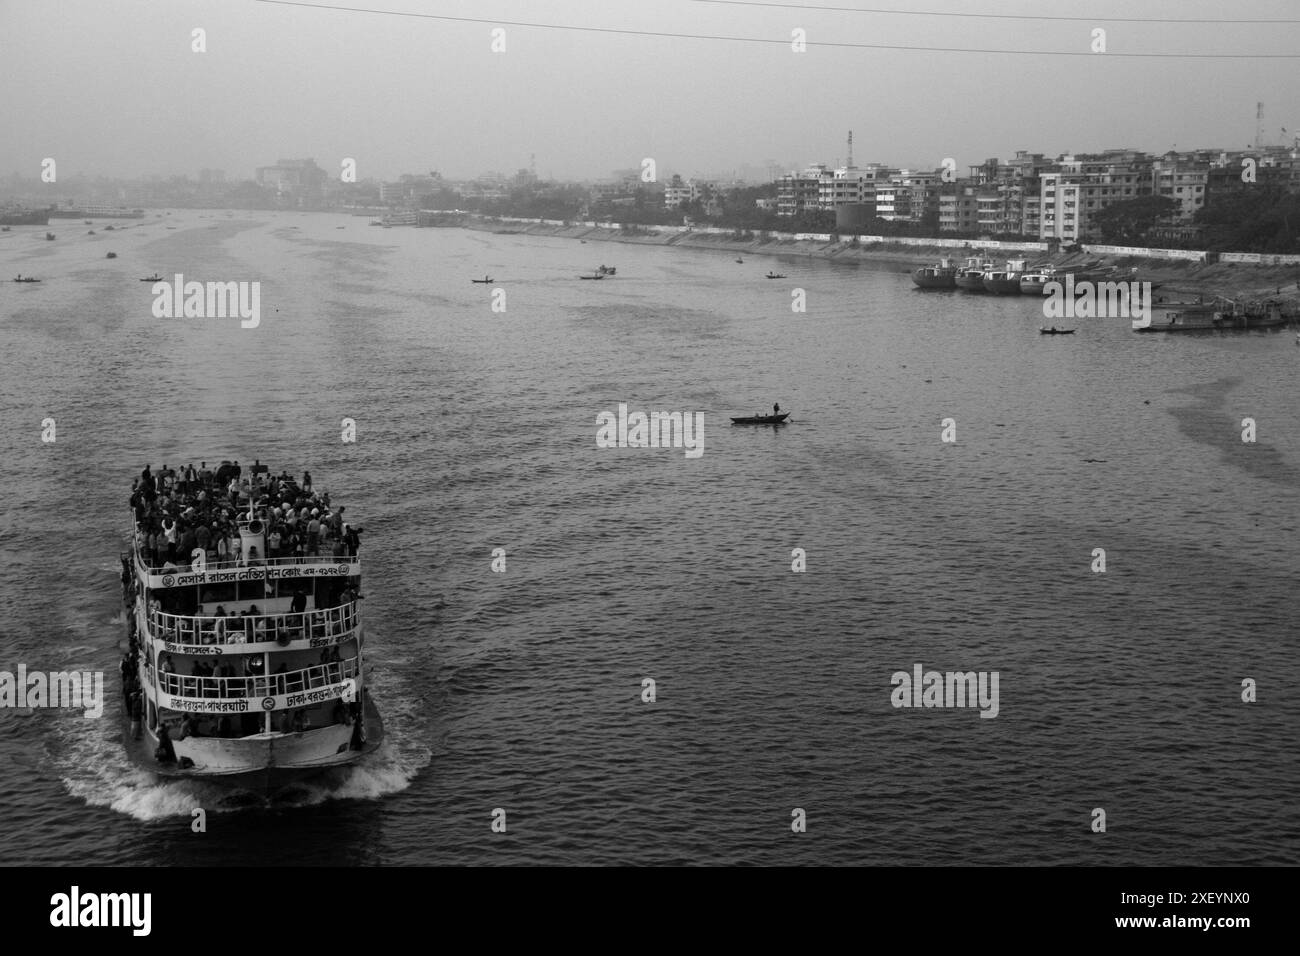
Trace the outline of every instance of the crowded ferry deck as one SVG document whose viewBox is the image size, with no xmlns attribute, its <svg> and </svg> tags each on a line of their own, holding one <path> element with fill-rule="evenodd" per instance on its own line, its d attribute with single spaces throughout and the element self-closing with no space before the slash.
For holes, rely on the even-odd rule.
<svg viewBox="0 0 1300 956">
<path fill-rule="evenodd" d="M 256 789 L 272 789 L 308 774 L 350 762 L 379 745 L 383 725 L 365 687 L 359 551 L 361 530 L 345 518 L 346 509 L 315 490 L 309 472 L 298 481 L 286 472 L 274 476 L 259 460 L 245 472 L 237 462 L 224 461 L 217 467 L 144 468 L 133 484 L 130 502 L 134 518 L 133 547 L 122 555 L 123 600 L 127 608 L 129 648 L 122 665 L 128 751 L 138 764 L 165 776 L 209 776 Z"/>
</svg>

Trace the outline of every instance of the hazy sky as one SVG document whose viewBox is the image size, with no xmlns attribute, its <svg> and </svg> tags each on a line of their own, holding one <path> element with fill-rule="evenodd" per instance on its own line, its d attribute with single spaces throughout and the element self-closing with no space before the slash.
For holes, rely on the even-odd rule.
<svg viewBox="0 0 1300 956">
<path fill-rule="evenodd" d="M 599 178 L 654 156 L 661 174 L 709 174 L 751 165 L 844 161 L 846 132 L 854 130 L 854 159 L 933 168 L 950 155 L 961 167 L 1022 149 L 1050 154 L 1127 146 L 1153 151 L 1202 146 L 1242 147 L 1254 141 L 1256 101 L 1264 101 L 1266 142 L 1300 132 L 1300 59 L 1259 59 L 1262 54 L 1300 54 L 1300 25 L 1122 23 L 1103 17 L 1300 18 L 1296 0 L 1154 2 L 1150 0 L 822 0 L 823 6 L 1092 18 L 1074 22 L 847 12 L 673 0 L 341 0 L 339 5 L 482 20 L 462 22 L 226 0 L 0 0 L 0 60 L 5 76 L 0 105 L 0 174 L 38 175 L 43 157 L 55 157 L 60 175 L 191 174 L 210 166 L 238 179 L 279 158 L 310 157 L 336 173 L 344 156 L 356 158 L 361 179 L 437 169 L 452 178 L 527 167 L 532 153 L 540 176 Z M 781 40 L 777 43 L 628 35 L 505 25 L 505 53 L 491 52 L 491 29 L 504 21 Z M 1081 52 L 1085 57 L 818 47 L 818 42 Z M 1245 53 L 1242 59 L 1127 59 L 1111 53 Z M 808 51 L 794 54 L 788 41 L 795 26 L 807 30 Z M 1108 54 L 1088 53 L 1095 27 L 1105 28 Z M 191 30 L 206 29 L 207 53 L 191 52 Z"/>
</svg>

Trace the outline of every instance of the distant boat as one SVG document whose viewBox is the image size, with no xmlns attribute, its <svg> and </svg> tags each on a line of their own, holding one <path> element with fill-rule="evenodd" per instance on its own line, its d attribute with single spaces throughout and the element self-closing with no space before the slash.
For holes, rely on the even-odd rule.
<svg viewBox="0 0 1300 956">
<path fill-rule="evenodd" d="M 744 260 L 743 259 L 738 257 L 735 261 L 736 263 L 743 264 Z"/>
<path fill-rule="evenodd" d="M 606 277 L 601 273 L 597 273 L 592 275 L 579 275 L 578 278 L 584 280 L 600 280 Z"/>
<path fill-rule="evenodd" d="M 995 267 L 991 260 L 970 257 L 966 259 L 965 265 L 957 270 L 954 276 L 955 285 L 964 291 L 981 293 L 986 292 L 983 281 L 984 272 Z"/>
<path fill-rule="evenodd" d="M 597 271 L 597 274 L 611 276 L 616 275 L 616 267 L 608 267 L 604 265 L 600 265 Z"/>
<path fill-rule="evenodd" d="M 732 425 L 775 425 L 784 424 L 786 419 L 790 413 L 781 413 L 779 414 L 743 417 L 731 417 Z"/>
<path fill-rule="evenodd" d="M 770 279 L 781 279 L 788 277 L 784 274 L 779 274 L 769 271 L 765 276 L 765 278 Z"/>
<path fill-rule="evenodd" d="M 42 210 L 33 210 L 17 207 L 7 207 L 0 210 L 0 224 L 7 225 L 48 225 L 49 215 L 48 209 Z"/>
<path fill-rule="evenodd" d="M 913 281 L 920 289 L 952 289 L 956 287 L 955 277 L 958 271 L 952 259 L 944 258 L 938 263 L 933 265 L 920 267 L 912 271 L 911 276 Z"/>
<path fill-rule="evenodd" d="M 1058 329 L 1053 327 L 1051 328 L 1040 328 L 1039 333 L 1049 335 L 1063 335 L 1074 334 L 1076 330 L 1074 329 Z"/>
<path fill-rule="evenodd" d="M 471 279 L 471 283 L 482 284 L 489 284 L 496 280 L 491 277 L 486 277 L 482 279 Z"/>
<path fill-rule="evenodd" d="M 45 239 L 48 241 L 53 241 L 55 238 L 55 234 L 48 232 L 45 235 Z"/>
<path fill-rule="evenodd" d="M 22 283 L 38 283 L 43 280 L 31 277 L 23 277 L 20 275 L 12 280 L 13 282 Z"/>
<path fill-rule="evenodd" d="M 1279 328 L 1288 324 L 1292 318 L 1277 298 L 1243 305 L 1228 299 L 1218 299 L 1209 303 L 1192 303 L 1162 307 L 1159 322 L 1151 315 L 1131 321 L 1133 331 L 1145 333 L 1189 333 Z"/>
<path fill-rule="evenodd" d="M 117 258 L 117 254 L 114 252 L 109 252 L 105 255 L 107 259 L 113 259 Z"/>
<path fill-rule="evenodd" d="M 986 271 L 982 278 L 983 285 L 986 291 L 995 294 L 1021 294 L 1020 283 L 1021 276 L 1025 273 L 1025 260 L 1007 260 L 1006 267 L 1002 269 L 991 269 Z"/>
<path fill-rule="evenodd" d="M 139 279 L 139 281 L 144 282 L 148 282 L 152 283 L 161 281 L 165 281 L 161 276 L 155 273 L 153 276 Z"/>
</svg>

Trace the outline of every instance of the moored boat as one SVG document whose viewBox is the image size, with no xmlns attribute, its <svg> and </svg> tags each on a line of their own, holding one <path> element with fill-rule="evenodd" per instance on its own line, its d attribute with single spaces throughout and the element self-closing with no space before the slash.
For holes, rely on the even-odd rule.
<svg viewBox="0 0 1300 956">
<path fill-rule="evenodd" d="M 38 210 L 19 207 L 7 207 L 0 210 L 0 225 L 8 226 L 17 225 L 47 225 L 49 220 L 49 210 Z"/>
<path fill-rule="evenodd" d="M 955 272 L 954 280 L 956 287 L 969 292 L 985 292 L 983 277 L 985 272 L 994 268 L 994 263 L 990 260 L 977 257 L 968 257 L 962 267 Z"/>
<path fill-rule="evenodd" d="M 912 281 L 921 289 L 952 289 L 956 287 L 955 277 L 958 270 L 953 260 L 945 257 L 938 263 L 932 265 L 919 267 L 911 272 Z"/>
<path fill-rule="evenodd" d="M 982 277 L 982 282 L 986 291 L 995 294 L 1020 294 L 1020 279 L 1025 270 L 1025 260 L 1021 259 L 1007 260 L 1005 268 L 987 270 Z"/>
<path fill-rule="evenodd" d="M 732 424 L 737 425 L 775 425 L 784 424 L 790 413 L 786 412 L 772 415 L 763 415 L 743 417 L 731 417 Z"/>
<path fill-rule="evenodd" d="M 496 280 L 491 277 L 486 277 L 482 279 L 471 279 L 471 283 L 478 284 L 489 284 Z"/>
<path fill-rule="evenodd" d="M 1152 311 L 1150 315 L 1132 321 L 1132 330 L 1144 333 L 1166 332 L 1171 333 L 1185 333 L 1271 329 L 1285 327 L 1294 318 L 1284 310 L 1281 301 L 1273 299 L 1243 304 L 1226 299 L 1217 299 L 1209 303 L 1168 304 Z"/>
<path fill-rule="evenodd" d="M 366 687 L 359 588 L 358 535 L 327 502 L 285 476 L 269 480 L 263 465 L 246 478 L 224 463 L 215 480 L 172 481 L 165 494 L 147 467 L 133 488 L 135 535 L 132 550 L 122 555 L 122 578 L 130 650 L 123 664 L 127 754 L 140 768 L 163 777 L 188 777 L 265 792 L 353 762 L 380 746 L 384 726 Z M 306 548 L 287 545 L 297 525 L 307 540 Z M 234 477 L 233 492 L 225 493 L 225 479 Z"/>
<path fill-rule="evenodd" d="M 1040 328 L 1039 333 L 1049 335 L 1063 335 L 1074 334 L 1076 330 L 1074 329 L 1057 329 L 1055 326 L 1050 328 Z"/>
</svg>

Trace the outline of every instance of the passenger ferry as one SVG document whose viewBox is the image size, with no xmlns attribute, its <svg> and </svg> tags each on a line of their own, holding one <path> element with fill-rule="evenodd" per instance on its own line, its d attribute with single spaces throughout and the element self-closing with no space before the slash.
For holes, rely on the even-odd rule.
<svg viewBox="0 0 1300 956">
<path fill-rule="evenodd" d="M 273 478 L 259 462 L 246 474 L 237 463 L 223 462 L 219 468 L 143 470 L 133 484 L 134 542 L 121 556 L 129 649 L 122 662 L 126 751 L 136 765 L 162 777 L 198 778 L 264 793 L 353 762 L 379 747 L 385 730 L 366 686 L 358 550 L 360 529 L 342 521 L 344 509 L 312 491 L 308 473 L 300 484 L 285 473 Z"/>
</svg>

